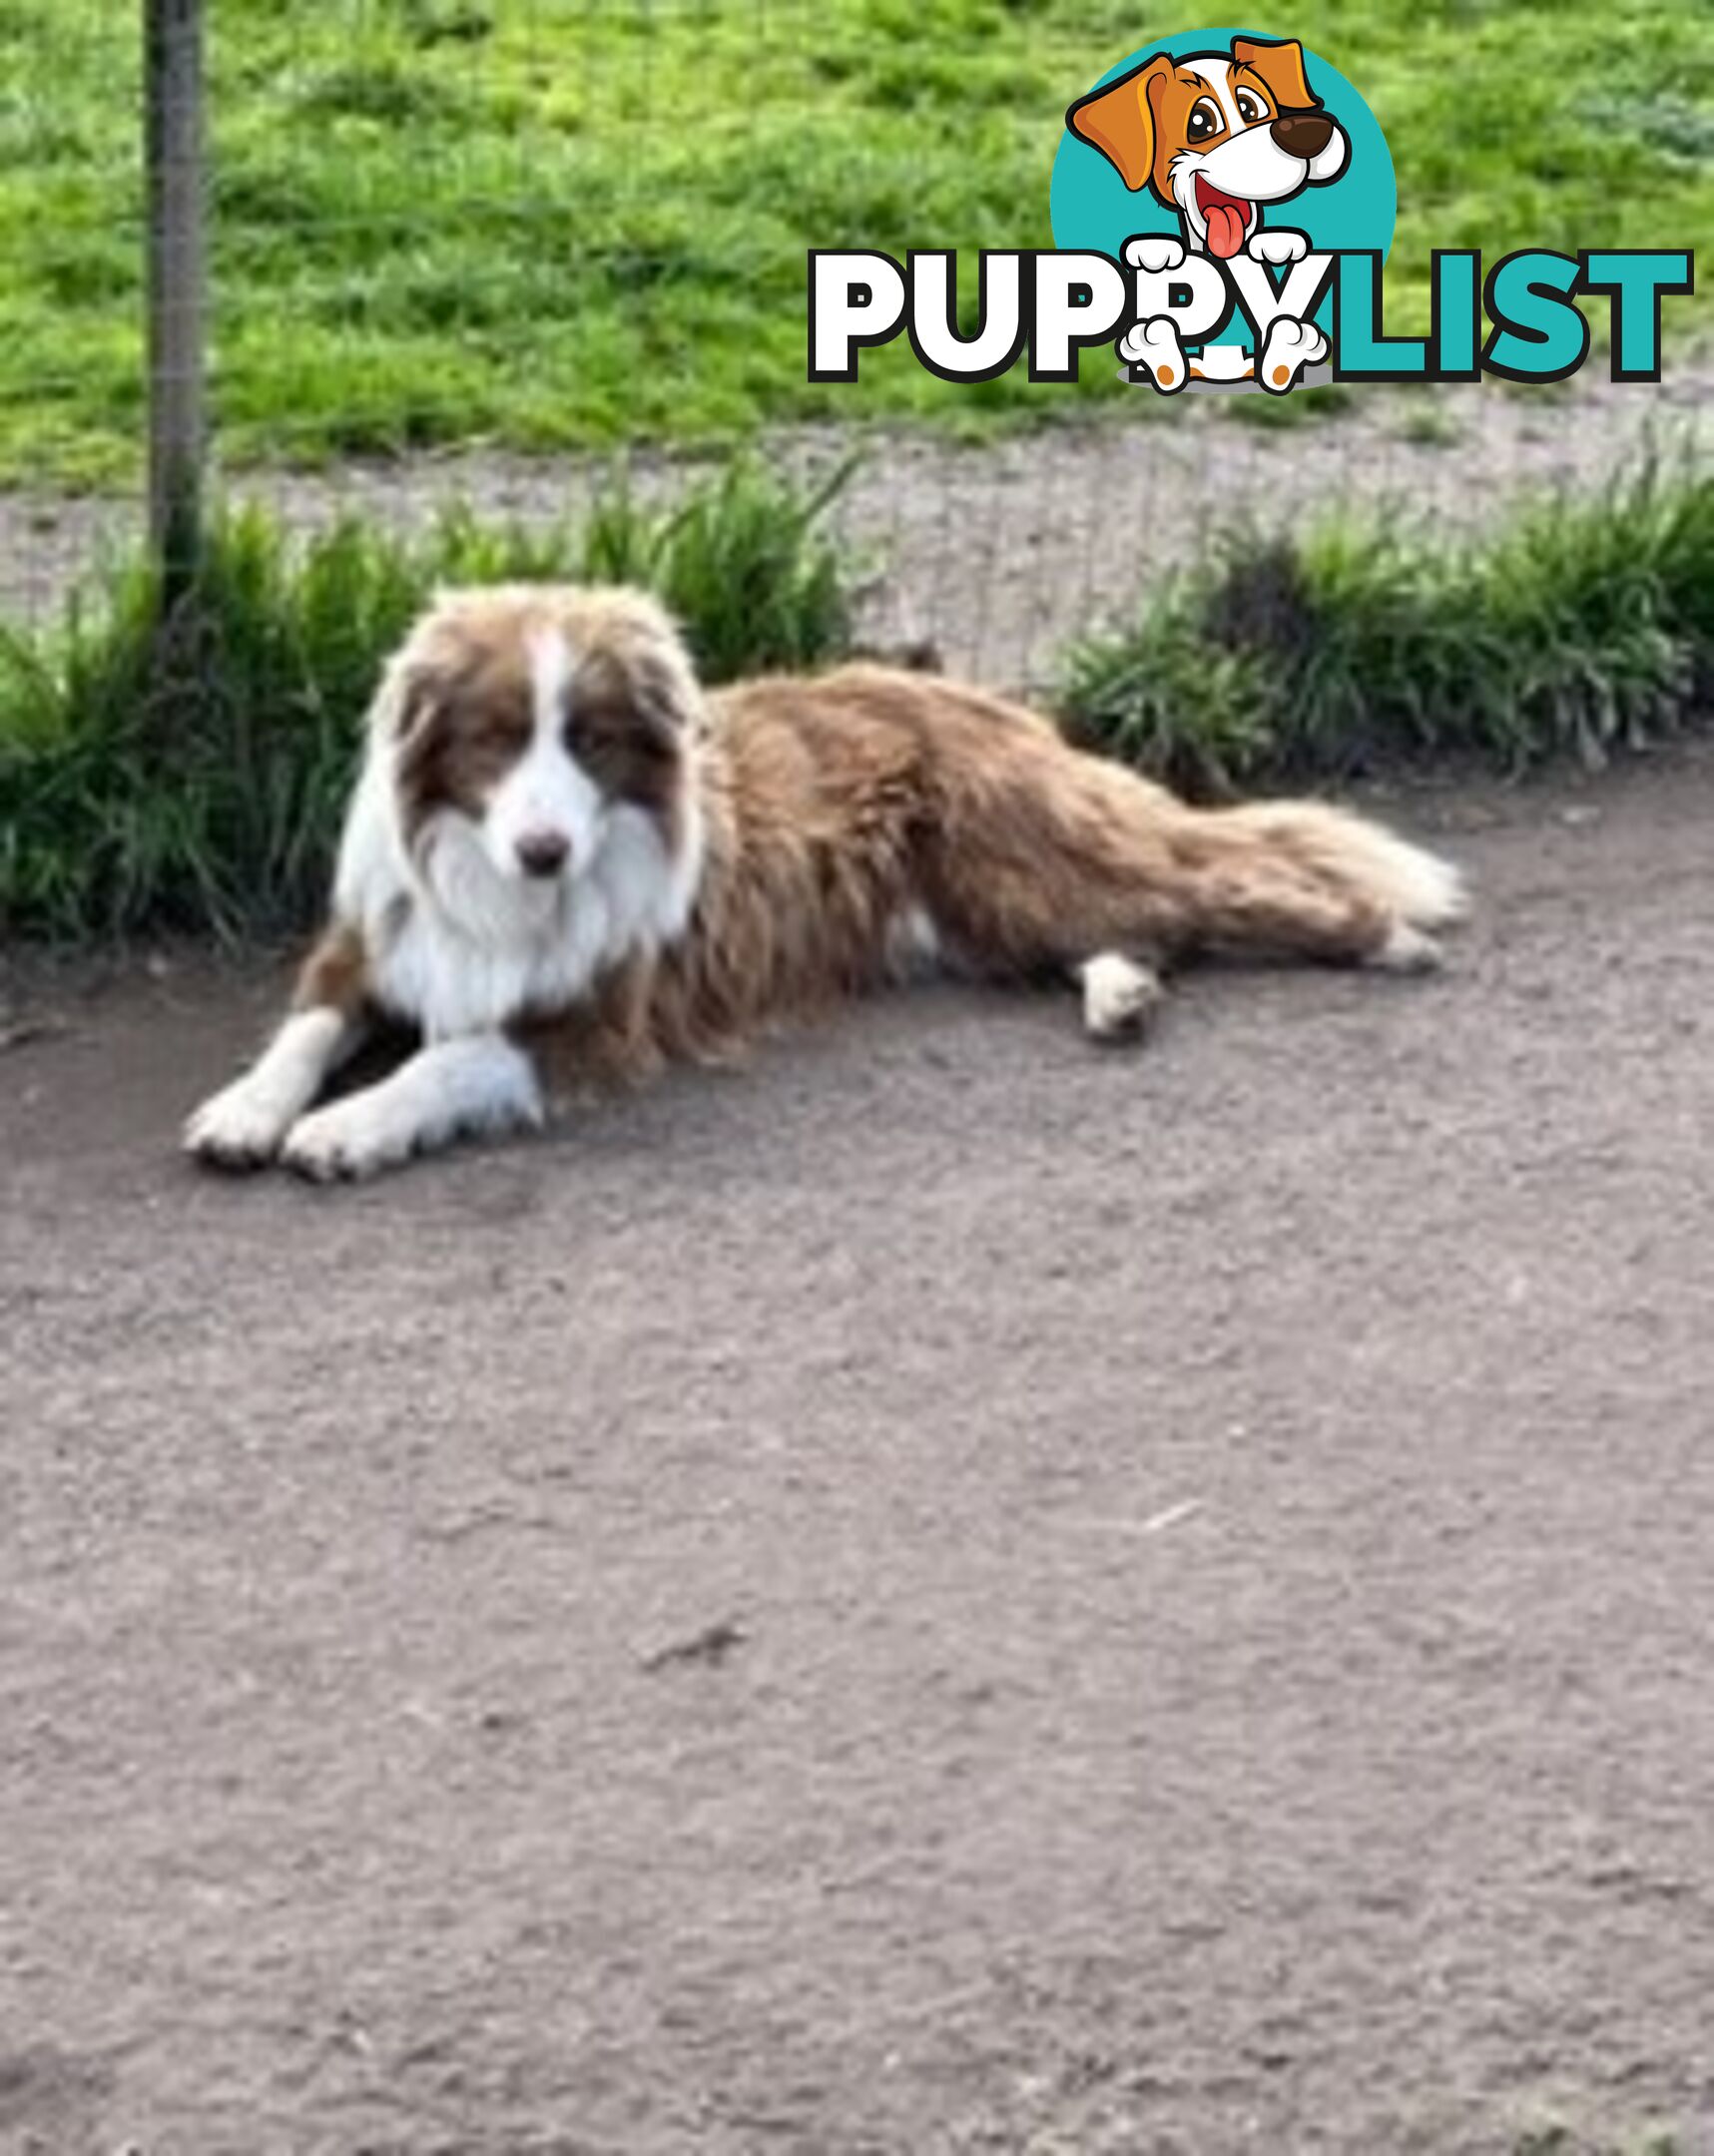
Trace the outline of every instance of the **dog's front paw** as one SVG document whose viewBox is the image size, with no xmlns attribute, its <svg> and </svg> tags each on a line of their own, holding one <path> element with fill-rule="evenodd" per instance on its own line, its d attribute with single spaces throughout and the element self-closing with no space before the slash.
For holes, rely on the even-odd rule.
<svg viewBox="0 0 1714 2156">
<path fill-rule="evenodd" d="M 354 1094 L 300 1117 L 286 1134 L 281 1156 L 284 1165 L 302 1178 L 319 1184 L 365 1180 L 408 1159 L 413 1149 L 412 1134 L 364 1094 Z"/>
<path fill-rule="evenodd" d="M 1328 352 L 1327 338 L 1313 322 L 1301 322 L 1283 315 L 1275 321 L 1268 335 L 1256 375 L 1265 389 L 1276 394 L 1285 392 L 1301 374 L 1303 369 L 1322 360 Z"/>
<path fill-rule="evenodd" d="M 1130 365 L 1146 369 L 1157 387 L 1170 394 L 1182 389 L 1188 377 L 1188 368 L 1176 327 L 1170 316 L 1160 315 L 1133 325 L 1119 340 L 1118 353 Z"/>
<path fill-rule="evenodd" d="M 204 1165 L 232 1172 L 259 1170 L 275 1159 L 289 1124 L 291 1108 L 249 1072 L 206 1101 L 188 1120 L 183 1131 L 183 1149 Z"/>
<path fill-rule="evenodd" d="M 1170 271 L 1182 266 L 1186 259 L 1186 251 L 1179 237 L 1168 235 L 1146 235 L 1131 238 L 1124 247 L 1124 261 L 1132 268 L 1151 273 Z"/>
<path fill-rule="evenodd" d="M 1283 229 L 1258 231 L 1247 244 L 1246 252 L 1253 261 L 1274 266 L 1286 266 L 1302 260 L 1308 252 L 1308 239 L 1302 232 Z"/>
</svg>

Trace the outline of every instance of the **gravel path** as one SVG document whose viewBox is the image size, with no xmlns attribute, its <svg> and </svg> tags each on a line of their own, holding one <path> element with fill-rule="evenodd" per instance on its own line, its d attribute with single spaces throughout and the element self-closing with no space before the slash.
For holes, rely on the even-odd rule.
<svg viewBox="0 0 1714 2156">
<path fill-rule="evenodd" d="M 1596 485 L 1649 451 L 1714 441 L 1714 352 L 1675 352 L 1662 385 L 1611 385 L 1592 368 L 1560 389 L 1520 393 L 1490 384 L 1414 393 L 1353 389 L 1337 414 L 1266 426 L 1235 417 L 1232 398 L 1184 395 L 1170 404 L 1141 389 L 1120 419 L 1017 436 L 996 446 L 959 448 L 923 435 L 875 438 L 842 505 L 842 525 L 874 568 L 863 633 L 881 647 L 930 646 L 951 670 L 1009 687 L 1046 684 L 1071 637 L 1124 611 L 1163 570 L 1197 558 L 1213 534 L 1244 523 L 1268 531 L 1338 511 L 1377 510 L 1441 529 L 1477 526 L 1519 498 Z M 598 477 L 589 461 L 473 454 L 344 467 L 332 476 L 251 474 L 235 480 L 235 491 L 274 502 L 294 525 L 313 528 L 342 507 L 356 506 L 397 528 L 418 526 L 447 500 L 469 500 L 485 513 L 539 525 L 574 515 Z M 48 608 L 82 567 L 136 528 L 134 504 L 0 494 L 0 614 Z M 781 438 L 770 446 L 774 461 L 812 474 L 849 452 L 852 438 L 828 431 Z M 639 454 L 631 467 L 641 493 L 672 492 L 692 467 Z M 1276 419 L 1310 407 L 1249 397 L 1244 407 Z"/>
<path fill-rule="evenodd" d="M 1437 982 L 1227 972 L 1192 978 L 1140 1056 L 1090 1051 L 1065 1004 L 928 991 L 854 1013 L 727 1076 L 681 1075 L 538 1146 L 464 1155 L 359 1193 L 199 1180 L 169 1150 L 174 1122 L 254 1034 L 275 989 L 180 962 L 92 987 L 13 969 L 0 1095 L 0 2148 L 9 2156 L 927 2156 L 1489 2152 L 1714 2148 L 1714 1727 L 1707 1682 L 1714 1627 L 1710 866 L 1714 762 L 1693 756 L 1582 788 L 1406 800 L 1474 869 L 1482 912 Z"/>
</svg>

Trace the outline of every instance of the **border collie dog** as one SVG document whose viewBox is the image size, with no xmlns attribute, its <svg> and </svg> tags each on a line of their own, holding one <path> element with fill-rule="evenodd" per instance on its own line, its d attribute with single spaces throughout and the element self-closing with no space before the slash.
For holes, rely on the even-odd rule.
<svg viewBox="0 0 1714 2156">
<path fill-rule="evenodd" d="M 185 1145 L 200 1161 L 235 1170 L 279 1162 L 315 1181 L 366 1177 L 464 1135 L 540 1125 L 555 1101 L 601 1077 L 638 1077 L 667 1057 L 723 1058 L 774 1024 L 927 966 L 998 978 L 1065 978 L 1079 988 L 1084 1027 L 1102 1041 L 1140 1032 L 1170 964 L 1209 949 L 1418 970 L 1435 962 L 1431 932 L 1461 909 L 1456 870 L 1366 819 L 1322 804 L 1285 802 L 1198 810 L 1120 766 L 1073 750 L 1043 718 L 973 688 L 861 664 L 815 679 L 771 678 L 705 694 L 676 629 L 653 599 L 626 589 L 511 586 L 441 594 L 387 666 L 367 722 L 366 753 L 347 812 L 328 923 L 302 966 L 290 1011 L 258 1062 L 190 1118 Z M 404 1021 L 421 1043 L 390 1075 L 317 1106 L 328 1079 L 379 1020 Z"/>
</svg>

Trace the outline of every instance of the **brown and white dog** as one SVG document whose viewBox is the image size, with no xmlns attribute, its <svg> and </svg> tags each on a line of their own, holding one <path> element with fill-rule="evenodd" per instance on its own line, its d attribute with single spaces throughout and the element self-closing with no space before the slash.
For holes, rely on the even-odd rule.
<svg viewBox="0 0 1714 2156">
<path fill-rule="evenodd" d="M 769 678 L 705 695 L 679 636 L 656 602 L 632 590 L 515 586 L 443 594 L 388 665 L 368 720 L 365 758 L 347 813 L 329 923 L 303 965 L 291 1011 L 258 1062 L 190 1118 L 185 1144 L 202 1161 L 237 1169 L 280 1161 L 313 1180 L 364 1177 L 459 1135 L 539 1124 L 556 1100 L 600 1075 L 637 1076 L 667 1057 L 723 1057 L 776 1023 L 934 962 L 984 976 L 1067 976 L 1080 984 L 1085 1027 L 1102 1040 L 1137 1030 L 1160 992 L 1158 968 L 1207 947 L 1416 970 L 1436 957 L 1428 932 L 1460 910 L 1452 867 L 1355 814 L 1308 802 L 1196 810 L 1128 770 L 1073 750 L 1044 719 L 980 691 L 877 667 L 851 666 L 818 679 Z M 388 1077 L 317 1106 L 325 1082 L 377 1019 L 406 1020 L 421 1043 Z"/>
</svg>

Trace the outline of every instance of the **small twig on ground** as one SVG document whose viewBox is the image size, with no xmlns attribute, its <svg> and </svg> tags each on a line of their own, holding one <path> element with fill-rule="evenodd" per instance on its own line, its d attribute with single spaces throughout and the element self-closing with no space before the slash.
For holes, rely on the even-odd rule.
<svg viewBox="0 0 1714 2156">
<path fill-rule="evenodd" d="M 749 1636 L 744 1627 L 734 1620 L 723 1619 L 686 1638 L 669 1644 L 644 1657 L 641 1666 L 646 1673 L 654 1674 L 671 1667 L 689 1665 L 721 1666 L 738 1647 L 746 1643 Z"/>
<path fill-rule="evenodd" d="M 1178 1524 L 1200 1512 L 1202 1508 L 1201 1500 L 1185 1500 L 1151 1516 L 1142 1523 L 1142 1532 L 1151 1534 L 1157 1533 Z"/>
<path fill-rule="evenodd" d="M 9 1020 L 0 1012 L 0 1053 L 14 1050 L 41 1040 L 62 1035 L 68 1030 L 65 1020 L 42 1016 Z"/>
<path fill-rule="evenodd" d="M 1204 1510 L 1203 1500 L 1184 1500 L 1142 1519 L 1115 1517 L 1067 1519 L 1063 1524 L 1087 1531 L 1137 1536 L 1157 1534 L 1178 1525 Z"/>
</svg>

